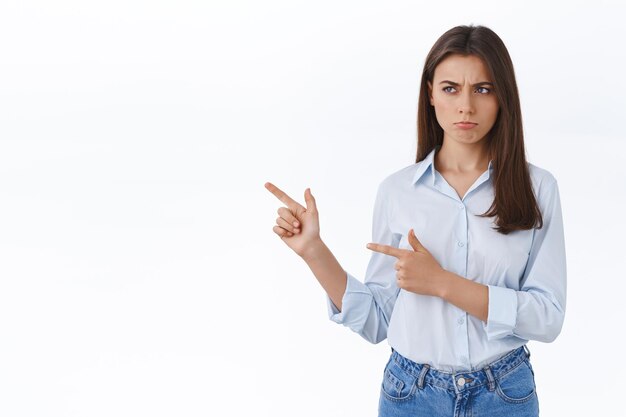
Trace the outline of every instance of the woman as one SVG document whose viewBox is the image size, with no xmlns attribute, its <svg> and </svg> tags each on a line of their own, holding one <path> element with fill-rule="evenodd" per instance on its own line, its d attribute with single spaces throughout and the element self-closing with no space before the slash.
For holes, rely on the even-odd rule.
<svg viewBox="0 0 626 417">
<path fill-rule="evenodd" d="M 511 59 L 501 39 L 486 26 L 458 26 L 441 35 L 429 53 L 423 70 L 418 109 L 418 141 L 416 162 L 390 175 L 379 184 L 374 208 L 372 253 L 363 283 L 344 271 L 320 237 L 317 207 L 309 188 L 305 191 L 306 209 L 269 182 L 265 186 L 288 207 L 281 207 L 274 231 L 292 249 L 305 260 L 327 293 L 329 319 L 344 325 L 374 344 L 387 338 L 392 352 L 383 372 L 378 416 L 538 416 L 539 405 L 527 341 L 553 342 L 563 326 L 566 301 L 566 267 L 563 226 L 558 183 L 551 173 L 526 161 L 519 98 Z"/>
</svg>

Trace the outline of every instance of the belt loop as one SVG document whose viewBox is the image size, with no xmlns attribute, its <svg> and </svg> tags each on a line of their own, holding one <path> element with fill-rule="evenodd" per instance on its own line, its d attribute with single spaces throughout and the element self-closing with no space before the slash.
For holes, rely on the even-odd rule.
<svg viewBox="0 0 626 417">
<path fill-rule="evenodd" d="M 528 359 L 529 357 L 530 359 L 530 352 L 526 344 L 524 344 L 523 347 L 526 353 Z"/>
<path fill-rule="evenodd" d="M 493 374 L 489 365 L 487 365 L 484 369 L 488 379 L 488 385 L 489 391 L 494 391 L 495 389 L 495 380 Z"/>
<path fill-rule="evenodd" d="M 423 389 L 424 384 L 425 376 L 428 371 L 430 367 L 428 364 L 423 364 L 422 369 L 419 376 L 418 381 L 418 385 L 419 389 Z"/>
</svg>

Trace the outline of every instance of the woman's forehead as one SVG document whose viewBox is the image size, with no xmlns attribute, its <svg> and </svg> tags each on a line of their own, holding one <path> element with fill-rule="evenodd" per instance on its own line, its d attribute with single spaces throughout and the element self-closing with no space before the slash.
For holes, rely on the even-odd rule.
<svg viewBox="0 0 626 417">
<path fill-rule="evenodd" d="M 455 82 L 460 83 L 467 79 L 471 82 L 476 82 L 489 81 L 489 74 L 486 66 L 482 59 L 474 55 L 465 56 L 457 55 L 451 55 L 439 63 L 435 70 L 434 78 L 437 80 L 449 80 Z"/>
</svg>

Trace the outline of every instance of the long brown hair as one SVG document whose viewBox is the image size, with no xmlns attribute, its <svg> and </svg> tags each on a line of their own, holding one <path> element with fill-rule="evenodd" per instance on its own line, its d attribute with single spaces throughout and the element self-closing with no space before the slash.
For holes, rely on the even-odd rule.
<svg viewBox="0 0 626 417">
<path fill-rule="evenodd" d="M 494 223 L 498 226 L 494 229 L 505 235 L 512 231 L 532 229 L 537 223 L 540 229 L 544 224 L 533 190 L 525 154 L 520 101 L 512 61 L 503 42 L 494 31 L 484 26 L 464 25 L 452 28 L 446 32 L 435 42 L 426 59 L 422 75 L 418 106 L 417 123 L 418 142 L 417 147 L 416 163 L 424 159 L 435 147 L 443 144 L 443 130 L 437 121 L 434 107 L 430 106 L 428 82 L 433 82 L 435 69 L 440 62 L 451 54 L 473 55 L 482 59 L 489 71 L 499 105 L 499 111 L 494 125 L 485 138 L 491 156 L 493 172 L 491 176 L 494 186 L 494 200 L 488 211 L 478 216 L 485 217 L 496 217 Z"/>
</svg>

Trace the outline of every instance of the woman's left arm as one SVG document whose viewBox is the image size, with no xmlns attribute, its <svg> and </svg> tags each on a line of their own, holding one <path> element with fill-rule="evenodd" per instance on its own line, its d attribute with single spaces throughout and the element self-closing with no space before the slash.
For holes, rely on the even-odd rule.
<svg viewBox="0 0 626 417">
<path fill-rule="evenodd" d="M 484 322 L 488 322 L 489 290 L 488 286 L 469 280 L 450 271 L 443 270 L 440 277 L 441 287 L 440 297 L 470 314 L 478 318 Z"/>
<path fill-rule="evenodd" d="M 543 228 L 534 230 L 533 241 L 526 268 L 520 283 L 520 291 L 511 288 L 480 284 L 445 270 L 440 273 L 441 283 L 439 296 L 445 300 L 481 319 L 489 341 L 513 335 L 525 339 L 546 342 L 553 342 L 561 331 L 564 320 L 566 301 L 567 273 L 563 223 L 559 189 L 556 179 L 552 178 L 542 185 L 538 201 L 543 217 Z"/>
</svg>

